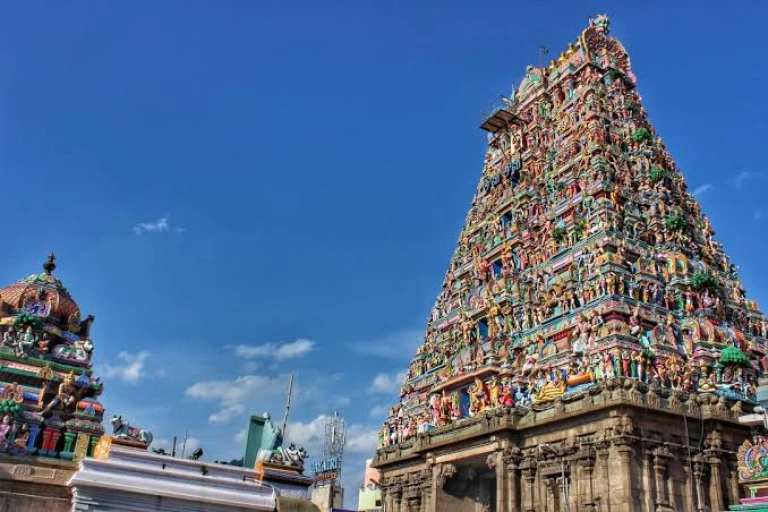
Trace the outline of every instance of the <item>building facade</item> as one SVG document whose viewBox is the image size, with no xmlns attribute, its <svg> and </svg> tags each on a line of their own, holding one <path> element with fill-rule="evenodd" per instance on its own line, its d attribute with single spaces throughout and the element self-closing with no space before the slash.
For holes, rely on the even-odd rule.
<svg viewBox="0 0 768 512">
<path fill-rule="evenodd" d="M 609 33 L 609 19 L 598 15 L 572 44 L 545 68 L 528 67 L 521 85 L 482 124 L 490 139 L 478 188 L 427 327 L 425 338 L 409 366 L 399 401 L 385 422 L 374 466 L 380 470 L 385 510 L 399 512 L 637 511 L 722 510 L 739 499 L 739 477 L 734 455 L 748 432 L 737 418 L 755 405 L 756 379 L 765 372 L 768 323 L 755 302 L 748 299 L 739 278 L 680 171 L 647 118 L 625 48 Z"/>
<path fill-rule="evenodd" d="M 371 466 L 373 459 L 367 459 L 366 464 L 363 486 L 360 488 L 358 500 L 358 512 L 381 512 L 383 509 L 383 502 L 381 489 L 379 485 L 380 477 L 380 472 Z"/>
</svg>

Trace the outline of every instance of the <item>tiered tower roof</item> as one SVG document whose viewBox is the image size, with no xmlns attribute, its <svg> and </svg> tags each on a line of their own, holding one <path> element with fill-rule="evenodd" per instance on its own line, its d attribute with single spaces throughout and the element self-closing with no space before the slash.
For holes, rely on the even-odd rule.
<svg viewBox="0 0 768 512">
<path fill-rule="evenodd" d="M 382 429 L 382 445 L 404 444 L 421 433 L 447 428 L 493 408 L 515 408 L 523 415 L 531 409 L 546 409 L 615 381 L 640 389 L 657 388 L 681 397 L 706 396 L 720 403 L 753 401 L 756 377 L 766 371 L 768 323 L 755 302 L 748 299 L 735 268 L 716 239 L 713 228 L 649 120 L 638 94 L 628 55 L 621 43 L 610 35 L 607 16 L 594 17 L 579 38 L 545 68 L 528 67 L 520 87 L 489 116 L 482 126 L 490 136 L 479 185 L 427 326 L 425 338 L 409 366 L 400 399 Z"/>
<path fill-rule="evenodd" d="M 80 308 L 59 279 L 52 274 L 56 268 L 55 256 L 52 252 L 44 264 L 42 273 L 32 274 L 0 290 L 0 304 L 15 310 L 36 309 L 40 316 L 46 317 L 52 322 L 70 332 L 78 332 L 81 328 L 81 315 Z"/>
</svg>

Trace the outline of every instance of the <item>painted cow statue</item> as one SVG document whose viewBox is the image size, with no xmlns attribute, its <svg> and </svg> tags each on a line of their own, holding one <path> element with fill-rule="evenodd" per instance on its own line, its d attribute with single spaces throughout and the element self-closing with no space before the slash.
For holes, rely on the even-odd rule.
<svg viewBox="0 0 768 512">
<path fill-rule="evenodd" d="M 123 420 L 121 416 L 113 416 L 110 422 L 113 428 L 113 436 L 120 439 L 126 439 L 148 445 L 153 441 L 153 436 L 150 431 L 140 428 L 130 426 L 127 421 Z"/>
<path fill-rule="evenodd" d="M 299 468 L 303 468 L 304 462 L 308 457 L 306 450 L 302 447 L 297 449 L 293 443 L 287 448 L 280 446 L 273 450 L 269 450 L 263 449 L 258 452 L 257 456 L 257 460 L 265 462 L 278 463 Z"/>
</svg>

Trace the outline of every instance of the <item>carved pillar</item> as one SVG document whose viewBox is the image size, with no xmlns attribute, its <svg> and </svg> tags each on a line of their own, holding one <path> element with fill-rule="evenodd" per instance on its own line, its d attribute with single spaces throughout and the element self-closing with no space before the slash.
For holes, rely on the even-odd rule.
<svg viewBox="0 0 768 512">
<path fill-rule="evenodd" d="M 432 467 L 432 481 L 430 486 L 432 503 L 433 507 L 427 508 L 428 511 L 437 510 L 437 502 L 439 494 L 445 485 L 448 479 L 452 478 L 457 472 L 457 467 L 452 464 L 445 463 L 441 464 L 438 464 Z"/>
<path fill-rule="evenodd" d="M 506 491 L 506 503 L 501 508 L 497 508 L 497 512 L 505 511 L 514 512 L 521 512 L 520 479 L 520 465 L 522 457 L 520 450 L 516 447 L 505 449 L 502 459 L 505 467 Z"/>
<path fill-rule="evenodd" d="M 694 457 L 693 472 L 693 480 L 697 506 L 696 510 L 703 512 L 707 510 L 705 499 L 705 494 L 703 484 L 705 469 L 704 463 L 702 461 L 700 456 Z"/>
<path fill-rule="evenodd" d="M 632 488 L 634 480 L 633 475 L 631 458 L 633 449 L 628 439 L 620 439 L 616 444 L 616 449 L 620 459 L 621 477 L 625 484 L 622 489 L 622 494 L 621 502 L 629 506 L 633 501 L 633 497 Z"/>
<path fill-rule="evenodd" d="M 392 495 L 390 489 L 385 487 L 381 486 L 381 480 L 379 484 L 381 491 L 381 499 L 384 512 L 390 512 L 393 510 L 392 499 Z"/>
<path fill-rule="evenodd" d="M 95 436 L 95 435 L 90 437 L 90 446 L 88 452 L 88 456 L 92 456 L 94 448 L 99 441 L 101 437 L 99 436 Z"/>
<path fill-rule="evenodd" d="M 734 504 L 739 503 L 741 496 L 740 489 L 737 466 L 733 460 L 729 460 L 727 464 L 728 472 L 729 486 L 729 503 Z"/>
<path fill-rule="evenodd" d="M 593 474 L 595 467 L 595 457 L 590 446 L 586 446 L 579 455 L 578 464 L 580 474 L 578 480 L 578 499 L 581 501 L 576 504 L 577 509 L 581 509 L 583 503 L 594 504 L 594 499 Z"/>
<path fill-rule="evenodd" d="M 421 489 L 416 488 L 414 489 L 409 489 L 404 492 L 405 507 L 403 511 L 402 507 L 400 512 L 422 512 L 422 498 Z"/>
<path fill-rule="evenodd" d="M 669 459 L 671 455 L 665 447 L 661 446 L 654 450 L 653 467 L 655 477 L 656 495 L 656 506 L 665 508 L 669 506 L 669 502 L 667 494 L 667 480 L 666 475 Z"/>
<path fill-rule="evenodd" d="M 695 493 L 691 464 L 691 460 L 686 457 L 681 460 L 681 466 L 684 474 L 685 482 L 685 486 L 684 490 L 686 503 L 689 509 L 693 510 L 696 502 Z"/>
<path fill-rule="evenodd" d="M 33 454 L 37 452 L 37 446 L 36 448 L 37 439 L 42 428 L 37 424 L 31 423 L 28 426 L 29 436 L 26 449 L 29 454 Z"/>
<path fill-rule="evenodd" d="M 60 457 L 65 459 L 72 460 L 74 457 L 74 451 L 73 453 L 74 446 L 74 442 L 77 436 L 77 432 L 68 431 L 64 433 L 64 446 L 60 454 Z"/>
<path fill-rule="evenodd" d="M 53 457 L 57 457 L 58 453 L 56 449 L 61 435 L 61 431 L 60 428 L 50 426 L 46 426 L 43 432 L 43 443 L 41 448 L 39 451 L 41 454 Z"/>
<path fill-rule="evenodd" d="M 656 487 L 653 466 L 654 460 L 653 447 L 654 446 L 647 442 L 643 442 L 643 474 L 642 476 L 644 493 L 642 493 L 642 498 L 645 510 L 650 510 L 655 507 Z"/>
<path fill-rule="evenodd" d="M 720 511 L 725 510 L 726 506 L 723 493 L 723 481 L 721 471 L 721 458 L 718 453 L 713 452 L 707 460 L 710 471 L 710 502 L 712 510 Z"/>
<path fill-rule="evenodd" d="M 79 462 L 83 460 L 86 456 L 88 449 L 90 441 L 90 435 L 82 432 L 78 434 L 74 449 L 73 460 L 75 462 Z"/>
<path fill-rule="evenodd" d="M 535 506 L 537 502 L 535 490 L 536 470 L 536 461 L 531 458 L 527 458 L 523 462 L 521 466 L 523 477 L 523 487 L 522 498 L 524 512 L 536 512 Z"/>
<path fill-rule="evenodd" d="M 434 511 L 436 507 L 432 506 L 431 502 L 433 498 L 432 489 L 432 485 L 431 479 L 427 479 L 420 487 L 421 493 L 421 501 L 420 510 L 424 512 L 430 512 Z"/>
<path fill-rule="evenodd" d="M 48 453 L 50 456 L 57 457 L 58 453 L 57 447 L 62 433 L 60 429 L 55 429 L 52 433 L 49 451 Z"/>
<path fill-rule="evenodd" d="M 504 472 L 503 451 L 498 451 L 489 455 L 486 460 L 487 466 L 495 472 L 496 488 L 496 499 L 495 510 L 499 511 L 505 509 L 507 498 L 507 486 Z"/>
<path fill-rule="evenodd" d="M 403 479 L 403 491 L 398 512 L 422 512 L 424 511 L 430 496 L 429 490 L 431 489 L 433 473 L 432 469 L 426 469 L 426 470 L 410 473 Z"/>
<path fill-rule="evenodd" d="M 41 447 L 39 451 L 42 455 L 47 455 L 47 451 L 50 444 L 50 442 L 52 431 L 50 428 L 45 428 L 43 431 L 43 439 Z"/>
<path fill-rule="evenodd" d="M 400 486 L 395 486 L 391 491 L 391 498 L 392 512 L 401 512 L 401 507 L 403 491 Z"/>
<path fill-rule="evenodd" d="M 605 504 L 606 508 L 605 510 L 610 510 L 610 504 L 608 498 L 610 494 L 609 479 L 609 470 L 608 463 L 610 442 L 605 441 L 596 442 L 596 453 L 601 477 L 597 482 L 596 494 L 594 500 Z"/>
</svg>

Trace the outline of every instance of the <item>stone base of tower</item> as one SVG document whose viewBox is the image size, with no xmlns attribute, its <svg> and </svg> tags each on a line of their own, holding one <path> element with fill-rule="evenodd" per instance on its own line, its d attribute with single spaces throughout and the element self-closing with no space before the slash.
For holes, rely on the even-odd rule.
<svg viewBox="0 0 768 512">
<path fill-rule="evenodd" d="M 495 409 L 418 436 L 414 441 L 381 449 L 373 465 L 382 472 L 382 485 L 386 512 L 551 512 L 579 511 L 624 512 L 726 510 L 729 503 L 738 503 L 739 487 L 735 460 L 736 450 L 750 431 L 738 423 L 739 407 L 731 411 L 717 395 L 690 396 L 661 389 L 651 389 L 635 381 L 619 379 L 598 385 L 579 397 L 561 398 L 539 410 Z"/>
<path fill-rule="evenodd" d="M 77 469 L 76 464 L 62 461 L 0 456 L 0 511 L 29 512 L 68 512 L 71 508 L 70 490 L 66 483 Z"/>
</svg>

